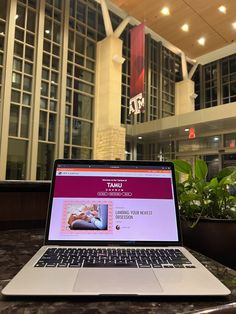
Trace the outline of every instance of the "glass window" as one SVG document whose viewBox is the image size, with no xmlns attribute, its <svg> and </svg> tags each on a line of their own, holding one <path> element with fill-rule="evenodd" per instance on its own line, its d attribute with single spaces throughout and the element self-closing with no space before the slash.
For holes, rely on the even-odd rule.
<svg viewBox="0 0 236 314">
<path fill-rule="evenodd" d="M 50 180 L 51 178 L 52 171 L 54 158 L 54 152 L 55 148 L 54 144 L 39 143 L 38 148 L 38 153 L 37 170 L 37 174 L 36 176 L 37 180 Z"/>
<path fill-rule="evenodd" d="M 35 36 L 34 35 L 27 32 L 26 37 L 26 43 L 30 45 L 34 46 L 34 40 Z"/>
<path fill-rule="evenodd" d="M 47 99 L 46 98 L 42 98 L 41 96 L 40 103 L 40 108 L 43 109 L 47 109 Z"/>
<path fill-rule="evenodd" d="M 40 113 L 39 130 L 39 139 L 42 140 L 46 140 L 46 135 L 47 119 L 47 112 L 41 111 Z"/>
<path fill-rule="evenodd" d="M 51 39 L 52 31 L 52 21 L 50 19 L 46 18 L 45 21 L 44 30 L 44 34 L 45 38 L 50 39 Z"/>
<path fill-rule="evenodd" d="M 19 73 L 13 72 L 12 75 L 12 87 L 14 87 L 20 89 L 21 87 L 21 75 Z"/>
<path fill-rule="evenodd" d="M 24 86 L 23 87 L 25 91 L 31 91 L 32 87 L 32 78 L 30 77 L 24 76 Z"/>
<path fill-rule="evenodd" d="M 18 5 L 17 8 L 16 21 L 16 25 L 17 25 L 23 28 L 25 27 L 25 7 L 24 7 L 20 5 Z"/>
<path fill-rule="evenodd" d="M 6 0 L 1 0 L 0 3 L 0 19 L 6 20 L 7 5 L 8 1 Z"/>
<path fill-rule="evenodd" d="M 26 62 L 25 63 L 24 69 L 26 74 L 33 74 L 33 64 Z"/>
<path fill-rule="evenodd" d="M 95 43 L 87 40 L 87 56 L 92 59 L 95 59 L 95 49 L 96 51 L 95 47 Z"/>
<path fill-rule="evenodd" d="M 22 108 L 21 121 L 21 137 L 27 138 L 28 136 L 29 126 L 29 122 L 30 112 L 29 108 L 24 107 Z"/>
<path fill-rule="evenodd" d="M 87 119 L 92 119 L 92 108 L 93 98 L 88 96 L 79 94 L 80 93 L 74 93 L 73 111 L 73 115 Z"/>
<path fill-rule="evenodd" d="M 18 28 L 16 28 L 15 33 L 15 38 L 21 41 L 24 41 L 24 31 Z"/>
<path fill-rule="evenodd" d="M 70 131 L 71 119 L 67 117 L 65 119 L 65 140 L 64 138 L 65 143 L 69 144 L 70 142 Z"/>
<path fill-rule="evenodd" d="M 23 45 L 17 42 L 16 44 L 15 42 L 14 49 L 14 54 L 20 57 L 23 57 Z"/>
<path fill-rule="evenodd" d="M 22 61 L 19 59 L 14 58 L 13 61 L 13 69 L 18 71 L 22 71 Z"/>
<path fill-rule="evenodd" d="M 49 80 L 49 70 L 43 68 L 42 73 L 42 78 L 46 80 Z"/>
<path fill-rule="evenodd" d="M 49 41 L 45 40 L 44 39 L 44 43 L 43 47 L 44 51 L 49 52 L 50 54 L 51 50 L 51 43 Z"/>
<path fill-rule="evenodd" d="M 52 111 L 56 111 L 57 107 L 57 102 L 56 101 L 52 101 L 51 99 L 50 104 L 50 110 Z"/>
<path fill-rule="evenodd" d="M 71 158 L 77 159 L 81 159 L 86 160 L 91 159 L 91 150 L 83 148 L 72 147 L 72 156 Z"/>
<path fill-rule="evenodd" d="M 8 146 L 7 168 L 6 171 L 6 179 L 11 180 L 22 180 L 26 179 L 26 168 L 27 154 L 28 142 L 23 140 L 13 139 L 9 139 Z"/>
<path fill-rule="evenodd" d="M 41 87 L 41 95 L 46 96 L 48 96 L 48 83 L 44 82 L 42 82 Z"/>
<path fill-rule="evenodd" d="M 35 12 L 29 9 L 28 10 L 27 25 L 27 29 L 33 32 L 35 31 L 35 26 L 36 16 Z"/>
<path fill-rule="evenodd" d="M 31 61 L 35 60 L 34 59 L 34 48 L 27 46 L 25 48 L 25 58 Z"/>
<path fill-rule="evenodd" d="M 12 136 L 18 136 L 18 132 L 19 118 L 19 106 L 15 105 L 11 105 L 10 114 L 10 118 L 9 131 L 9 135 Z"/>
<path fill-rule="evenodd" d="M 23 93 L 23 104 L 29 106 L 31 105 L 31 95 L 29 94 Z"/>
<path fill-rule="evenodd" d="M 61 41 L 61 31 L 60 24 L 56 23 L 54 23 L 54 27 L 53 38 L 54 41 L 59 44 Z"/>
<path fill-rule="evenodd" d="M 81 22 L 85 22 L 86 18 L 86 8 L 85 4 L 81 3 L 82 2 L 77 2 L 78 7 L 77 8 L 77 19 L 81 21 Z"/>
<path fill-rule="evenodd" d="M 59 70 L 59 59 L 55 57 L 52 57 L 52 68 L 56 70 Z"/>
<path fill-rule="evenodd" d="M 91 146 L 91 124 L 86 122 L 77 120 L 78 119 L 73 119 L 72 138 L 72 144 L 75 145 L 87 146 Z"/>
<path fill-rule="evenodd" d="M 49 141 L 55 141 L 55 136 L 56 120 L 56 114 L 50 113 L 49 115 L 49 119 L 48 138 Z"/>
<path fill-rule="evenodd" d="M 75 51 L 79 53 L 84 54 L 85 40 L 85 39 L 78 34 L 76 34 L 76 42 Z"/>
<path fill-rule="evenodd" d="M 20 103 L 20 95 L 21 95 L 19 91 L 13 90 L 12 89 L 11 97 L 11 101 L 16 103 Z"/>
</svg>

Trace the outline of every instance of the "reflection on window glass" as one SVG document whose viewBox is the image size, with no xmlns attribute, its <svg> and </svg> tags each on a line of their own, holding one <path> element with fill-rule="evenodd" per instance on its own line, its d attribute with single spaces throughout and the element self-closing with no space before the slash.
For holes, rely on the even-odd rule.
<svg viewBox="0 0 236 314">
<path fill-rule="evenodd" d="M 15 55 L 20 56 L 18 57 L 23 57 L 23 45 L 19 43 L 15 43 L 14 47 L 14 51 Z"/>
<path fill-rule="evenodd" d="M 13 105 L 11 105 L 10 114 L 9 131 L 9 135 L 12 136 L 18 136 L 18 132 L 19 118 L 19 106 Z"/>
<path fill-rule="evenodd" d="M 11 180 L 22 180 L 26 179 L 26 168 L 27 154 L 28 142 L 23 140 L 13 139 L 9 139 L 8 146 L 7 166 L 6 173 L 6 179 Z"/>
<path fill-rule="evenodd" d="M 20 5 L 18 5 L 17 8 L 17 13 L 15 18 L 16 20 L 16 25 L 17 25 L 23 28 L 25 27 L 25 7 L 24 7 Z"/>
<path fill-rule="evenodd" d="M 46 140 L 46 134 L 47 118 L 47 113 L 43 111 L 41 111 L 40 114 L 39 129 L 39 139 L 42 140 Z"/>
<path fill-rule="evenodd" d="M 23 104 L 29 106 L 31 105 L 31 95 L 29 94 L 23 93 Z"/>
<path fill-rule="evenodd" d="M 72 147 L 72 154 L 71 158 L 76 159 L 81 159 L 86 160 L 91 159 L 91 150 L 84 148 L 82 148 Z"/>
<path fill-rule="evenodd" d="M 31 91 L 32 87 L 31 85 L 32 83 L 32 78 L 30 77 L 24 76 L 24 83 L 23 87 L 25 91 Z"/>
<path fill-rule="evenodd" d="M 22 71 L 22 61 L 18 59 L 14 58 L 13 61 L 13 69 L 18 71 Z"/>
<path fill-rule="evenodd" d="M 37 168 L 37 172 L 36 179 L 39 180 L 50 180 L 51 178 L 52 171 L 54 158 L 54 151 L 55 149 L 54 144 L 39 143 L 38 148 L 38 155 Z"/>
<path fill-rule="evenodd" d="M 21 86 L 21 75 L 15 72 L 13 72 L 12 75 L 12 87 L 19 88 L 20 90 Z"/>
<path fill-rule="evenodd" d="M 72 136 L 72 144 L 75 145 L 87 146 L 91 146 L 91 124 L 86 122 L 75 119 L 73 119 Z"/>
<path fill-rule="evenodd" d="M 0 3 L 0 19 L 6 20 L 4 19 L 6 19 L 7 5 L 7 0 L 1 0 Z"/>
<path fill-rule="evenodd" d="M 44 82 L 42 82 L 41 87 L 41 95 L 46 96 L 48 96 L 48 83 Z"/>
<path fill-rule="evenodd" d="M 35 23 L 36 17 L 35 12 L 29 9 L 28 11 L 27 24 L 27 29 L 33 32 L 35 31 Z"/>
<path fill-rule="evenodd" d="M 25 58 L 31 61 L 35 60 L 34 59 L 34 49 L 32 47 L 26 46 L 25 49 Z"/>
<path fill-rule="evenodd" d="M 55 141 L 55 137 L 56 121 L 56 115 L 52 113 L 50 113 L 49 116 L 49 123 L 48 136 L 48 140 L 51 141 Z"/>
<path fill-rule="evenodd" d="M 25 63 L 24 67 L 25 73 L 30 74 L 34 73 L 33 72 L 33 65 L 31 63 L 25 62 Z"/>
<path fill-rule="evenodd" d="M 69 144 L 70 142 L 70 125 L 71 119 L 67 117 L 66 116 L 65 121 L 65 143 Z"/>
<path fill-rule="evenodd" d="M 30 112 L 29 108 L 22 107 L 24 108 L 22 108 L 21 119 L 21 132 L 20 136 L 26 138 L 28 137 L 29 125 L 29 120 Z"/>
<path fill-rule="evenodd" d="M 20 92 L 15 90 L 12 90 L 11 99 L 11 101 L 16 103 L 20 103 Z"/>
<path fill-rule="evenodd" d="M 40 103 L 40 108 L 43 109 L 47 109 L 47 99 L 46 98 L 42 98 L 41 96 Z"/>
</svg>

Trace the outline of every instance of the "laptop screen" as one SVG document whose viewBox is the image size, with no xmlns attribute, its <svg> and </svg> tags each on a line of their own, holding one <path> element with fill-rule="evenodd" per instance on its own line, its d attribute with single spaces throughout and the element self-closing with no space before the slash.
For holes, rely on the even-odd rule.
<svg viewBox="0 0 236 314">
<path fill-rule="evenodd" d="M 58 161 L 55 165 L 53 184 L 51 194 L 51 210 L 49 215 L 48 240 L 53 241 L 95 241 L 156 242 L 172 242 L 179 241 L 175 199 L 174 195 L 172 167 L 169 163 L 107 162 L 101 163 L 91 162 L 63 163 Z"/>
</svg>

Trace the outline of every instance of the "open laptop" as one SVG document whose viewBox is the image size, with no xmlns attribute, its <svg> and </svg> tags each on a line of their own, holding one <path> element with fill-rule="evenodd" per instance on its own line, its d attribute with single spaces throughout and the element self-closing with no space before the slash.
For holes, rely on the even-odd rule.
<svg viewBox="0 0 236 314">
<path fill-rule="evenodd" d="M 130 295 L 181 296 L 185 295 L 212 296 L 227 295 L 231 292 L 182 246 L 178 208 L 173 164 L 169 162 L 139 161 L 100 161 L 56 160 L 53 173 L 45 237 L 45 244 L 31 259 L 2 291 L 3 295 L 114 295 Z"/>
</svg>

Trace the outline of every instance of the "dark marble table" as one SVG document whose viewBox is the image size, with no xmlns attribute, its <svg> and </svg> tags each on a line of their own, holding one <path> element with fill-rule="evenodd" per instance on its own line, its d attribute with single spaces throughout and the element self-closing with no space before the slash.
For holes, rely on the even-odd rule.
<svg viewBox="0 0 236 314">
<path fill-rule="evenodd" d="M 216 262 L 197 253 L 192 253 L 232 291 L 231 295 L 223 298 L 212 298 L 186 297 L 178 298 L 148 297 L 142 298 L 120 297 L 105 297 L 101 298 L 81 297 L 66 298 L 52 297 L 42 297 L 38 298 L 26 297 L 18 298 L 14 297 L 10 298 L 4 298 L 1 294 L 0 299 L 0 313 L 43 313 L 51 313 L 108 314 L 143 313 L 149 314 L 160 313 L 166 314 L 171 313 L 236 313 L 236 271 L 227 268 Z M 33 229 L 31 230 L 18 230 L 0 231 L 0 265 L 1 269 L 0 276 L 0 288 L 1 290 L 9 281 L 30 258 L 43 243 L 43 229 Z"/>
</svg>

